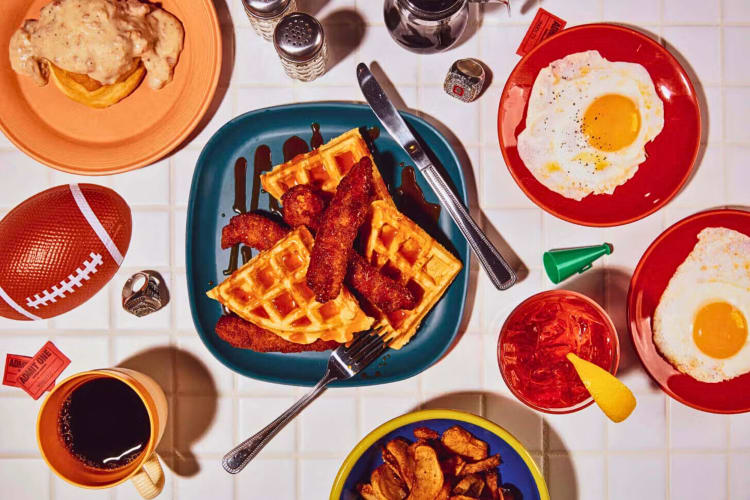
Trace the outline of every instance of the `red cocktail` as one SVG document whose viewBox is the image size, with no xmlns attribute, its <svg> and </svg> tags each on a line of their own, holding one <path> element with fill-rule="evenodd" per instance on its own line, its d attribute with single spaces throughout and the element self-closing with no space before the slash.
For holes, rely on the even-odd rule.
<svg viewBox="0 0 750 500">
<path fill-rule="evenodd" d="M 593 401 L 572 365 L 565 357 L 571 351 L 581 358 L 596 364 L 614 374 L 619 362 L 619 345 L 615 328 L 606 312 L 591 299 L 578 293 L 565 290 L 553 290 L 534 295 L 515 308 L 502 327 L 498 343 L 498 358 L 503 378 L 513 393 L 526 404 L 538 410 L 553 413 L 568 413 L 588 406 Z"/>
</svg>

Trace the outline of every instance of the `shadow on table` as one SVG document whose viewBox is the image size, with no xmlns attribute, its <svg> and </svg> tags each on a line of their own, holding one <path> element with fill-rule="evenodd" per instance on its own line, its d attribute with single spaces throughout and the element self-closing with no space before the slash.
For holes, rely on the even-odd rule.
<svg viewBox="0 0 750 500">
<path fill-rule="evenodd" d="M 316 16 L 325 5 L 328 4 L 329 0 L 297 0 L 298 11 L 307 13 L 311 15 Z"/>
<path fill-rule="evenodd" d="M 597 301 L 608 313 L 617 331 L 620 348 L 620 361 L 617 375 L 625 375 L 638 368 L 641 364 L 629 332 L 627 314 L 627 297 L 632 273 L 624 269 L 613 267 L 598 267 L 589 270 L 560 284 L 557 288 L 575 291 L 583 294 Z M 656 389 L 657 385 L 649 379 L 650 384 Z"/>
<path fill-rule="evenodd" d="M 328 47 L 329 53 L 327 65 L 328 72 L 357 49 L 363 40 L 366 28 L 364 20 L 356 10 L 350 9 L 339 9 L 329 14 L 320 21 L 324 28 L 328 41 Z M 352 72 L 352 78 L 354 78 L 354 72 Z"/>
<path fill-rule="evenodd" d="M 232 0 L 213 0 L 214 4 L 220 24 L 222 45 L 222 61 L 219 78 L 218 85 L 213 98 L 205 114 L 198 124 L 185 140 L 170 154 L 176 153 L 192 142 L 212 120 L 227 94 L 233 71 L 235 61 L 236 43 L 235 29 L 228 3 Z"/>
<path fill-rule="evenodd" d="M 524 447 L 528 449 L 545 478 L 545 482 L 549 485 L 549 464 L 543 456 L 544 443 L 553 444 L 555 448 L 556 466 L 560 468 L 569 482 L 566 488 L 570 498 L 578 498 L 577 481 L 574 466 L 564 446 L 564 442 L 544 416 L 508 396 L 486 391 L 466 391 L 445 394 L 425 402 L 412 410 L 427 409 L 452 409 L 480 415 L 502 427 L 519 440 Z M 524 500 L 517 495 L 516 500 Z"/>
<path fill-rule="evenodd" d="M 203 362 L 189 352 L 172 347 L 158 347 L 134 355 L 121 362 L 118 366 L 135 370 L 150 376 L 165 390 L 169 404 L 169 413 L 167 427 L 157 452 L 161 455 L 165 462 L 178 476 L 195 476 L 200 470 L 200 466 L 190 449 L 193 443 L 200 439 L 211 426 L 217 411 L 217 390 L 212 376 Z M 193 397 L 177 397 L 176 394 L 189 394 Z"/>
</svg>

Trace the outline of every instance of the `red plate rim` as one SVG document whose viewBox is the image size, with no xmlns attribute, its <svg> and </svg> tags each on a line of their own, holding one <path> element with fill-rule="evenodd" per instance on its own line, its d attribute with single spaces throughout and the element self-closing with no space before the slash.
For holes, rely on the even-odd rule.
<svg viewBox="0 0 750 500">
<path fill-rule="evenodd" d="M 690 78 L 680 63 L 667 49 L 651 38 L 633 29 L 623 26 L 607 23 L 590 23 L 565 29 L 545 40 L 536 46 L 519 60 L 509 75 L 503 88 L 498 107 L 497 132 L 501 151 L 507 168 L 517 185 L 532 202 L 547 212 L 563 220 L 576 224 L 593 227 L 610 227 L 628 224 L 641 219 L 655 212 L 663 207 L 681 191 L 692 174 L 700 147 L 700 134 L 695 144 L 689 168 L 687 168 L 679 183 L 670 195 L 665 197 L 642 214 L 617 221 L 609 222 L 592 222 L 565 215 L 550 207 L 527 190 L 519 178 L 510 166 L 510 162 L 503 139 L 501 129 L 500 115 L 510 82 L 519 69 L 525 64 L 528 58 L 551 43 L 553 43 L 560 37 L 575 31 L 583 31 L 594 28 L 626 32 L 640 39 L 665 55 L 670 60 L 683 76 L 688 85 L 693 103 L 696 111 L 695 118 L 698 124 L 698 130 L 702 131 L 702 122 L 699 104 L 697 100 L 695 89 Z"/>
<path fill-rule="evenodd" d="M 653 381 L 668 395 L 680 403 L 702 411 L 719 414 L 731 414 L 744 413 L 750 411 L 750 403 L 743 407 L 734 409 L 710 408 L 697 404 L 678 394 L 674 391 L 656 375 L 646 356 L 653 352 L 645 346 L 637 335 L 639 331 L 636 315 L 635 299 L 636 293 L 640 287 L 638 283 L 647 260 L 664 240 L 673 233 L 696 219 L 718 215 L 730 215 L 744 217 L 750 219 L 750 211 L 731 208 L 717 208 L 699 212 L 683 218 L 666 229 L 654 240 L 644 252 L 632 275 L 626 301 L 626 313 L 628 330 L 641 363 Z M 675 368 L 665 359 L 661 355 L 654 345 L 653 351 L 664 360 L 670 367 L 674 375 L 684 375 Z M 719 386 L 731 381 L 723 381 L 711 385 Z M 740 377 L 748 377 L 750 374 L 745 374 Z"/>
</svg>

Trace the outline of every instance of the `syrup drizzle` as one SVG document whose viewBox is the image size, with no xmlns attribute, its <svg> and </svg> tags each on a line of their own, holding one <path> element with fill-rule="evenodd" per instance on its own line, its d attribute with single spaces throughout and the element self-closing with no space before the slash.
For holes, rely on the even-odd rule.
<svg viewBox="0 0 750 500">
<path fill-rule="evenodd" d="M 421 225 L 427 225 L 434 226 L 437 222 L 440 216 L 441 208 L 439 204 L 430 203 L 425 200 L 423 192 L 416 182 L 415 169 L 411 166 L 404 166 L 402 163 L 401 180 L 401 184 L 396 190 L 399 203 L 399 209 L 411 218 Z"/>
<path fill-rule="evenodd" d="M 298 155 L 308 153 L 310 150 L 308 144 L 300 137 L 295 135 L 290 137 L 284 142 L 282 150 L 283 150 L 283 154 L 284 162 L 288 162 Z"/>
<path fill-rule="evenodd" d="M 320 147 L 324 142 L 322 135 L 320 133 L 320 125 L 315 122 L 311 124 L 312 133 L 313 131 L 312 136 L 310 141 L 310 145 L 311 149 L 316 149 Z"/>
<path fill-rule="evenodd" d="M 265 172 L 271 171 L 273 167 L 270 148 L 266 145 L 261 145 L 256 148 L 254 156 L 252 188 L 250 202 L 250 212 L 258 211 L 262 185 L 259 177 Z M 285 163 L 300 154 L 308 153 L 311 149 L 317 149 L 325 142 L 320 132 L 320 125 L 312 122 L 311 126 L 312 134 L 309 146 L 303 139 L 297 136 L 291 136 L 284 143 L 282 148 Z M 234 165 L 235 196 L 233 207 L 234 213 L 241 214 L 247 212 L 246 201 L 246 191 L 247 185 L 246 178 L 247 162 L 244 157 L 239 157 Z M 239 258 L 241 253 L 243 265 L 252 258 L 252 248 L 238 244 L 231 247 L 228 266 L 222 273 L 228 277 L 239 268 Z M 277 200 L 269 195 L 269 210 L 275 213 L 280 213 L 280 206 Z"/>
<path fill-rule="evenodd" d="M 246 213 L 246 176 L 247 162 L 244 157 L 239 157 L 236 161 L 234 167 L 234 173 L 235 191 L 233 207 L 233 211 L 238 214 Z M 228 267 L 221 272 L 226 276 L 231 275 L 238 267 L 238 261 L 240 249 L 240 244 L 236 244 L 231 247 Z"/>
</svg>

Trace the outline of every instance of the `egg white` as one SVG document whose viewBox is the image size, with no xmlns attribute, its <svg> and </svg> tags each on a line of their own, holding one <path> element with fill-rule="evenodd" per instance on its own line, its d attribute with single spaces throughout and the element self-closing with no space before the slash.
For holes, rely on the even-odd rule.
<svg viewBox="0 0 750 500">
<path fill-rule="evenodd" d="M 518 136 L 518 152 L 524 163 L 538 181 L 550 189 L 568 198 L 579 200 L 590 194 L 612 194 L 617 186 L 622 185 L 635 175 L 639 165 L 646 160 L 645 145 L 660 133 L 664 124 L 664 111 L 663 104 L 646 69 L 641 64 L 609 61 L 593 50 L 568 55 L 541 70 L 535 81 L 530 95 L 525 128 Z M 636 105 L 641 119 L 640 131 L 634 141 L 622 149 L 611 152 L 601 151 L 589 144 L 582 130 L 583 116 L 590 104 L 597 98 L 609 94 L 621 95 L 628 98 Z"/>
<path fill-rule="evenodd" d="M 750 323 L 750 237 L 736 231 L 724 228 L 706 228 L 699 233 L 698 242 L 683 263 L 678 267 L 662 295 L 655 311 L 653 323 L 654 330 L 653 341 L 663 356 L 679 370 L 702 382 L 720 382 L 750 372 L 750 334 L 738 352 L 728 358 L 718 359 L 707 355 L 698 348 L 693 339 L 693 324 L 696 313 L 704 306 L 713 302 L 728 302 L 742 313 L 746 321 Z"/>
</svg>

